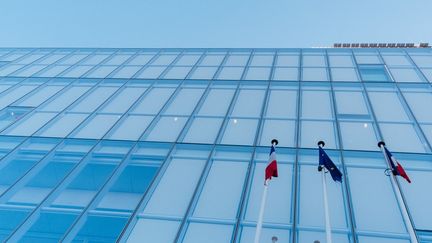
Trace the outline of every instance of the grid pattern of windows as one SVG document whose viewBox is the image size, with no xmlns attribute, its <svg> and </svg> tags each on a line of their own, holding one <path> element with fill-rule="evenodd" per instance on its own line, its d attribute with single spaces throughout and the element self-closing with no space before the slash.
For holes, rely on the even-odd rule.
<svg viewBox="0 0 432 243">
<path fill-rule="evenodd" d="M 320 175 L 316 171 L 318 153 L 316 148 L 318 140 L 324 140 L 330 156 L 346 176 L 343 183 L 328 183 L 334 242 L 409 242 L 409 236 L 389 179 L 383 173 L 386 165 L 376 144 L 382 139 L 403 164 L 413 183 L 401 185 L 401 190 L 420 242 L 429 242 L 432 228 L 430 219 L 432 198 L 424 195 L 432 181 L 432 116 L 430 110 L 432 103 L 432 50 L 401 49 L 156 49 L 0 49 L 0 218 L 11 219 L 0 223 L 0 241 L 45 242 L 114 242 L 118 239 L 122 242 L 224 242 L 247 243 L 253 240 L 262 190 L 263 173 L 267 160 L 270 140 L 276 138 L 280 141 L 277 150 L 280 177 L 274 180 L 269 189 L 261 242 L 270 241 L 272 236 L 278 236 L 280 242 L 311 242 L 325 239 L 323 204 Z"/>
</svg>

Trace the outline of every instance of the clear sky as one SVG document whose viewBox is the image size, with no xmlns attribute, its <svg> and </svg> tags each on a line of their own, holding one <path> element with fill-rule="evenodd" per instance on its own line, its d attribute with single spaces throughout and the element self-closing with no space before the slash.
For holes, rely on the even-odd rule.
<svg viewBox="0 0 432 243">
<path fill-rule="evenodd" d="M 308 47 L 327 46 L 337 42 L 432 42 L 432 0 L 251 0 L 0 0 L 0 47 L 7 47 Z"/>
</svg>

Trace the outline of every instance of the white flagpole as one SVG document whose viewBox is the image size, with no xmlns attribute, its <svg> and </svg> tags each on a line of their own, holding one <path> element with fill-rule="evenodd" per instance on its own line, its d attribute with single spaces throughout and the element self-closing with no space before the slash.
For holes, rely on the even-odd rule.
<svg viewBox="0 0 432 243">
<path fill-rule="evenodd" d="M 269 179 L 268 181 L 268 178 L 265 182 L 264 187 L 261 203 L 258 220 L 256 228 L 255 237 L 254 243 L 259 243 L 261 231 L 262 229 L 263 220 L 264 212 L 266 201 L 268 186 Z"/>
<path fill-rule="evenodd" d="M 328 204 L 327 189 L 326 179 L 325 172 L 325 167 L 323 167 L 321 171 L 322 175 L 323 195 L 324 203 L 325 219 L 326 239 L 326 243 L 332 243 L 331 228 L 329 212 Z M 324 142 L 322 141 L 321 140 L 318 144 L 321 149 L 324 145 Z"/>
<path fill-rule="evenodd" d="M 390 173 L 390 178 L 393 189 L 394 193 L 395 192 L 399 207 L 401 209 L 403 218 L 405 224 L 411 240 L 411 243 L 418 243 L 417 237 L 416 237 L 415 233 L 414 228 L 408 214 L 406 205 L 405 204 L 402 197 L 401 193 L 398 188 L 396 182 L 397 179 L 393 173 Z M 384 149 L 385 143 L 382 141 L 378 143 L 378 147 L 379 146 L 387 164 L 389 171 L 390 169 L 391 172 L 392 168 L 389 161 Z"/>
</svg>

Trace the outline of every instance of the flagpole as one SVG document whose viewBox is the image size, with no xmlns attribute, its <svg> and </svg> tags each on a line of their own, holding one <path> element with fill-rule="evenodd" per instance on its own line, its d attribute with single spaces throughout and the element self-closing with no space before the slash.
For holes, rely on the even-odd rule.
<svg viewBox="0 0 432 243">
<path fill-rule="evenodd" d="M 408 214 L 407 209 L 407 208 L 403 199 L 400 191 L 397 185 L 396 179 L 394 174 L 390 172 L 390 178 L 393 189 L 396 195 L 397 200 L 400 208 L 402 212 L 403 219 L 410 237 L 411 241 L 411 243 L 418 243 L 418 241 L 415 233 L 414 228 Z M 378 142 L 378 146 L 383 154 L 383 155 L 390 171 L 391 170 L 390 161 L 389 162 L 384 149 L 385 143 L 382 141 Z"/>
<path fill-rule="evenodd" d="M 326 174 L 324 166 L 323 166 L 321 171 L 322 175 L 323 195 L 324 203 L 325 219 L 326 239 L 326 243 L 332 243 L 331 228 L 329 212 L 328 204 L 327 189 L 326 178 L 325 174 Z M 325 144 L 323 141 L 319 141 L 318 144 L 318 146 L 322 148 Z"/>
</svg>

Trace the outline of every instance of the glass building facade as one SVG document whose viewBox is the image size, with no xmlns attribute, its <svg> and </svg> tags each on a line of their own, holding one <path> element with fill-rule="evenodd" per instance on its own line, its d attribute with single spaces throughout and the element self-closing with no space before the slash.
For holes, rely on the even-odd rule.
<svg viewBox="0 0 432 243">
<path fill-rule="evenodd" d="M 72 49 L 3 49 L 0 54 L 0 242 L 123 242 L 248 243 L 253 241 L 271 139 L 277 138 L 280 142 L 277 148 L 279 177 L 271 181 L 268 193 L 261 242 L 271 242 L 272 235 L 278 237 L 278 243 L 326 241 L 321 176 L 317 171 L 318 157 L 317 142 L 324 139 L 327 152 L 344 174 L 343 183 L 327 182 L 334 243 L 410 243 L 401 209 L 405 206 L 420 243 L 432 242 L 432 197 L 429 191 L 432 183 L 432 48 L 394 49 Z M 401 180 L 400 187 L 406 205 L 399 205 L 389 179 L 384 173 L 386 163 L 376 143 L 382 139 L 401 162 L 412 180 L 411 185 Z"/>
</svg>

